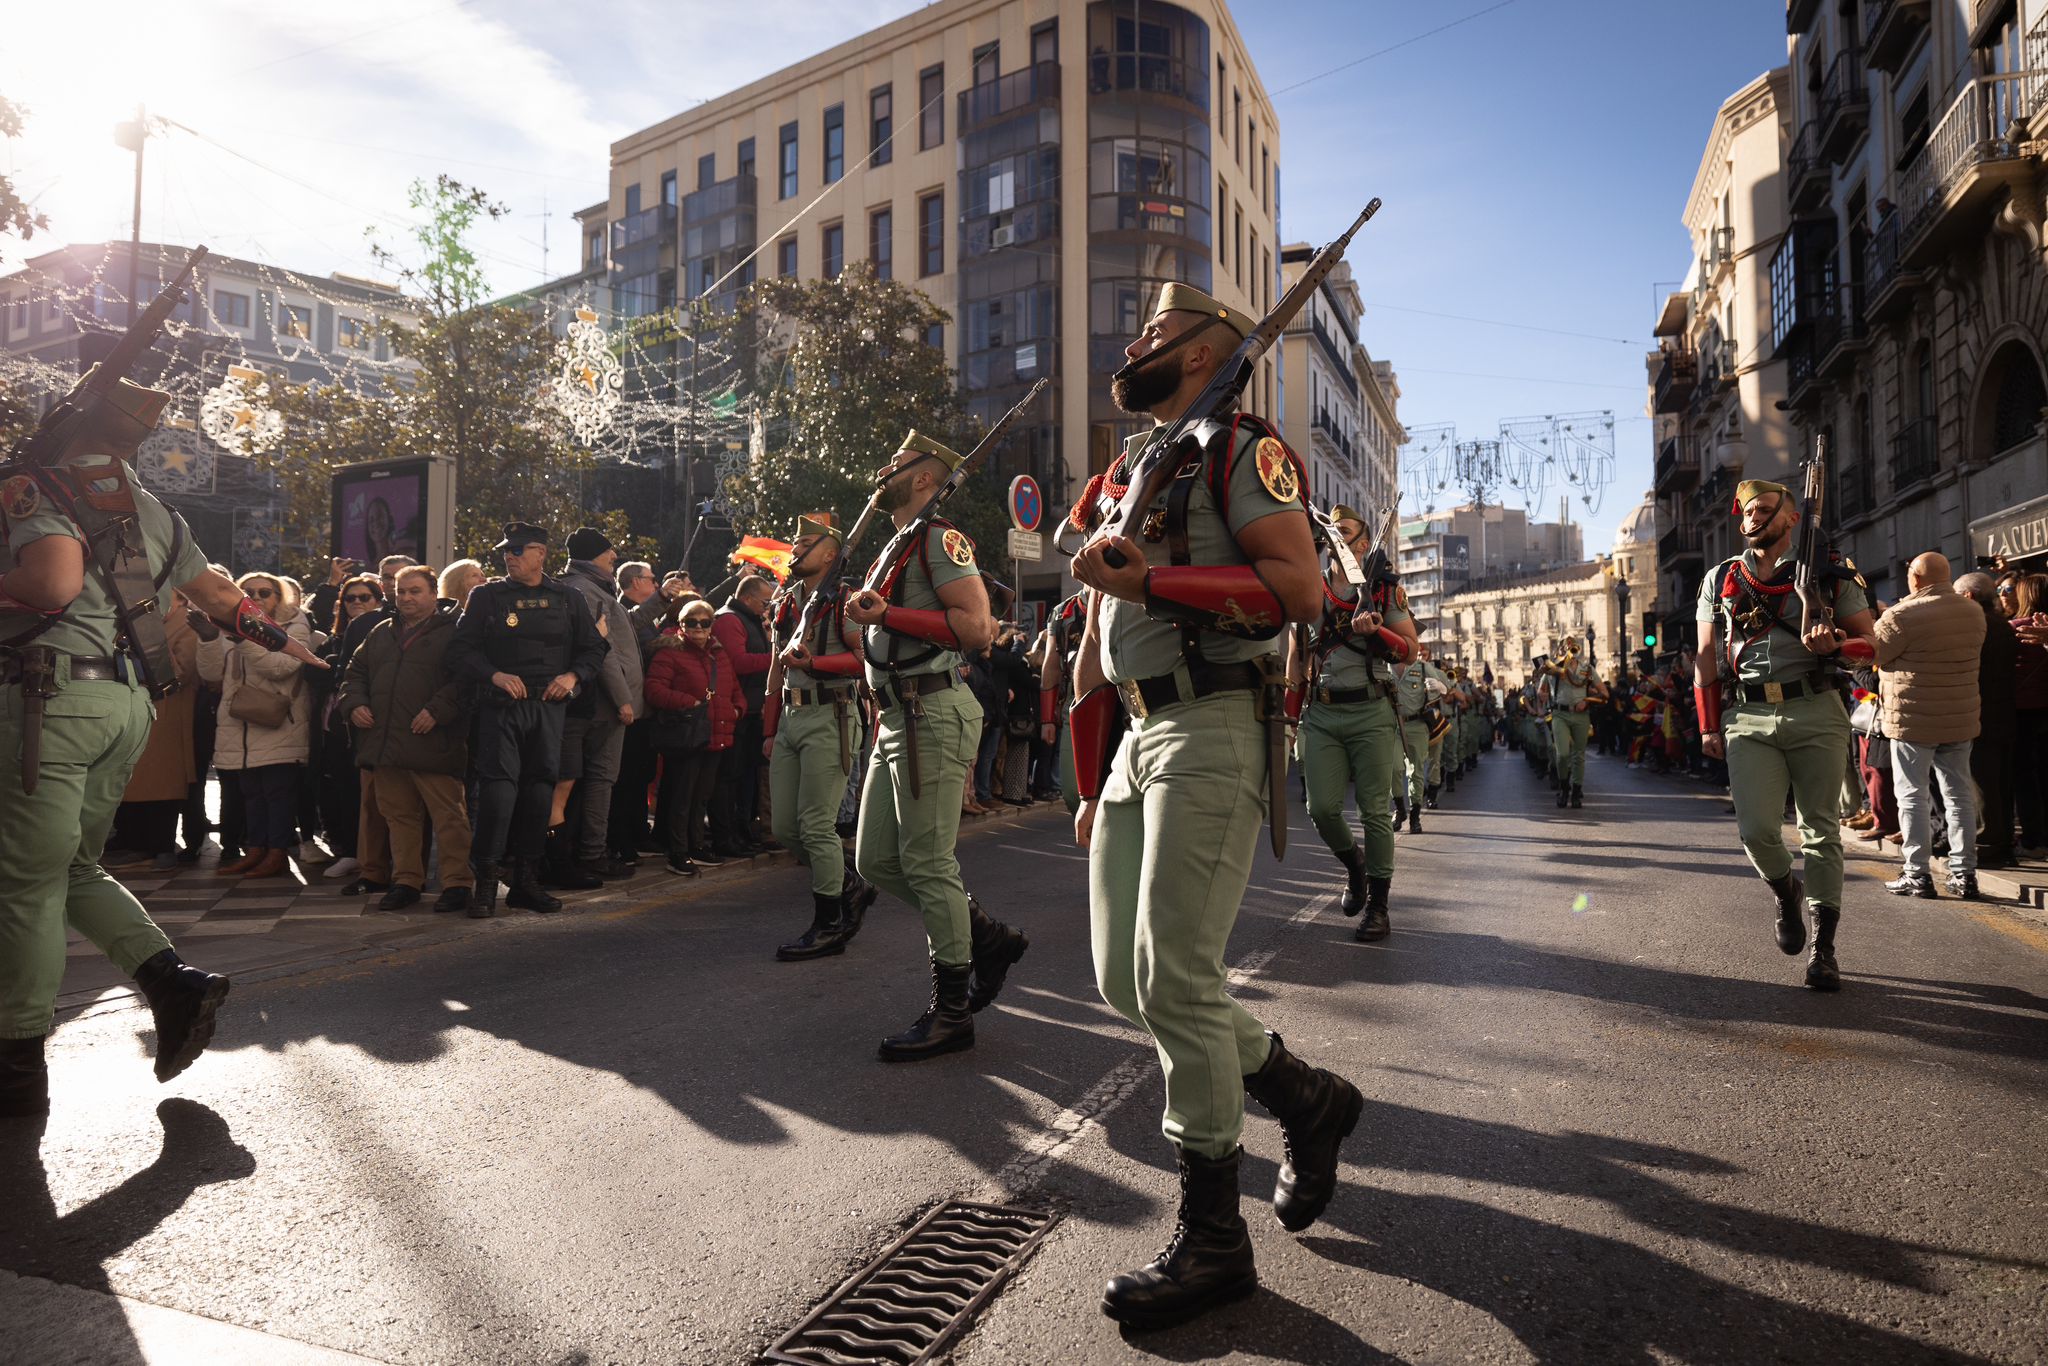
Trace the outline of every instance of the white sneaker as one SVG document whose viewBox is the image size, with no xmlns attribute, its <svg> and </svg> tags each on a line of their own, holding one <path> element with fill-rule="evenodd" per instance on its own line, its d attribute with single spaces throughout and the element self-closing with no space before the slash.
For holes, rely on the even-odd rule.
<svg viewBox="0 0 2048 1366">
<path fill-rule="evenodd" d="M 308 839 L 301 842 L 297 852 L 298 862 L 305 866 L 318 866 L 332 861 L 334 856 L 314 840 Z"/>
<path fill-rule="evenodd" d="M 335 861 L 323 871 L 323 877 L 330 879 L 340 879 L 352 877 L 359 871 L 360 866 L 358 860 L 352 857 L 344 857 Z"/>
</svg>

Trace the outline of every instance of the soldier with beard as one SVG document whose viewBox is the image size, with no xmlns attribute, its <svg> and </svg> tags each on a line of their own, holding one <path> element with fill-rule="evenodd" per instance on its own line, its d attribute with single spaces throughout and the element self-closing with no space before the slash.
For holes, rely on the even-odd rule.
<svg viewBox="0 0 2048 1366">
<path fill-rule="evenodd" d="M 1105 1000 L 1154 1039 L 1165 1076 L 1164 1133 L 1178 1151 L 1181 1201 L 1174 1239 L 1152 1263 L 1111 1279 L 1101 1300 L 1104 1313 L 1134 1328 L 1163 1327 L 1256 1292 L 1257 1280 L 1249 1232 L 1239 1210 L 1240 1135 L 1247 1092 L 1280 1118 L 1287 1139 L 1273 1207 L 1284 1227 L 1299 1232 L 1319 1216 L 1334 1194 L 1340 1145 L 1362 1114 L 1363 1097 L 1348 1081 L 1300 1061 L 1227 993 L 1223 953 L 1247 886 L 1267 799 L 1271 724 L 1258 705 L 1277 635 L 1289 620 L 1313 621 L 1323 602 L 1318 560 L 1294 454 L 1258 419 L 1226 413 L 1169 456 L 1186 476 L 1118 535 L 1090 542 L 1073 559 L 1073 574 L 1093 591 L 1075 678 L 1074 746 L 1083 802 L 1076 816 L 1076 840 L 1089 849 L 1091 936 L 1098 986 Z M 1132 437 L 1105 477 L 1103 497 L 1122 499 L 1151 442 L 1187 409 L 1249 331 L 1252 323 L 1192 286 L 1170 284 L 1111 386 L 1116 405 L 1159 424 Z M 1117 701 L 1130 723 L 1110 759 Z"/>
<path fill-rule="evenodd" d="M 860 876 L 917 907 L 925 921 L 933 982 L 930 1005 L 909 1028 L 882 1041 L 878 1052 L 884 1061 L 915 1061 L 974 1046 L 973 1014 L 993 1001 L 1008 970 L 1029 947 L 1022 933 L 982 915 L 964 888 L 955 851 L 963 784 L 978 747 L 983 721 L 981 708 L 957 674 L 965 654 L 988 646 L 997 630 L 971 541 L 940 518 L 921 524 L 916 516 L 963 458 L 944 445 L 913 430 L 877 478 L 883 489 L 878 506 L 898 527 L 844 613 L 865 631 L 865 673 L 878 707 L 876 744 L 860 806 L 855 860 Z"/>
</svg>

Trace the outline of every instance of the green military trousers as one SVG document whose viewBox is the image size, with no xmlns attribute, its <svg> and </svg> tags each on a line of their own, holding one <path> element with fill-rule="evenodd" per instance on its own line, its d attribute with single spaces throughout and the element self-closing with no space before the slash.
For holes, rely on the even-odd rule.
<svg viewBox="0 0 2048 1366">
<path fill-rule="evenodd" d="M 1551 716 L 1551 727 L 1554 749 L 1553 770 L 1561 779 L 1583 787 L 1590 718 L 1587 713 L 1556 709 Z"/>
<path fill-rule="evenodd" d="M 1426 720 L 1419 716 L 1400 720 L 1401 753 L 1396 768 L 1395 781 L 1396 797 L 1411 807 L 1419 807 L 1424 801 L 1430 766 L 1429 726 Z"/>
<path fill-rule="evenodd" d="M 1347 794 L 1355 788 L 1363 828 L 1368 876 L 1392 877 L 1394 866 L 1394 838 L 1388 802 L 1402 753 L 1400 732 L 1393 702 L 1383 697 L 1361 702 L 1338 704 L 1311 702 L 1303 718 L 1299 744 L 1309 817 L 1330 850 L 1340 855 L 1355 846 L 1345 807 Z"/>
<path fill-rule="evenodd" d="M 924 918 L 931 955 L 944 966 L 965 966 L 973 960 L 966 893 L 955 851 L 965 779 L 977 751 L 982 725 L 981 707 L 967 687 L 957 685 L 922 697 L 924 716 L 917 724 L 919 792 L 912 796 L 906 712 L 901 704 L 882 711 L 860 807 L 855 864 L 862 878 L 915 907 Z"/>
<path fill-rule="evenodd" d="M 1852 732 L 1838 695 L 1829 692 L 1776 703 L 1738 703 L 1723 722 L 1731 791 L 1742 843 L 1755 869 L 1768 880 L 1790 873 L 1793 859 L 1782 838 L 1783 810 L 1788 788 L 1793 799 L 1803 848 L 1805 893 L 1812 903 L 1840 908 L 1844 866 L 1839 822 L 1840 766 Z"/>
<path fill-rule="evenodd" d="M 770 765 L 771 825 L 777 841 L 792 849 L 810 868 L 812 891 L 819 896 L 839 897 L 844 883 L 844 853 L 836 827 L 837 814 L 845 792 L 851 757 L 859 754 L 863 744 L 862 725 L 854 702 L 785 707 L 776 732 Z M 841 718 L 846 728 L 842 750 Z"/>
<path fill-rule="evenodd" d="M 1202 1157 L 1221 1158 L 1236 1150 L 1244 1117 L 1243 1079 L 1264 1065 L 1271 1045 L 1262 1024 L 1227 994 L 1224 952 L 1244 894 L 1266 810 L 1267 738 L 1250 691 L 1228 691 L 1163 709 L 1131 723 L 1097 804 L 1089 860 L 1092 957 L 1104 1001 L 1153 1037 L 1165 1077 L 1166 1107 L 1161 1129 L 1169 1140 Z"/>
<path fill-rule="evenodd" d="M 145 690 L 118 681 L 67 683 L 46 704 L 39 786 L 32 797 L 24 793 L 20 765 L 24 704 L 20 686 L 0 686 L 0 1038 L 33 1038 L 49 1033 L 66 962 L 66 922 L 129 975 L 170 943 L 133 895 L 98 866 L 105 841 L 134 766 L 149 741 L 154 709 Z"/>
<path fill-rule="evenodd" d="M 1442 782 L 1443 750 L 1448 738 L 1447 734 L 1446 736 L 1430 740 L 1427 752 L 1426 788 L 1440 787 Z"/>
</svg>

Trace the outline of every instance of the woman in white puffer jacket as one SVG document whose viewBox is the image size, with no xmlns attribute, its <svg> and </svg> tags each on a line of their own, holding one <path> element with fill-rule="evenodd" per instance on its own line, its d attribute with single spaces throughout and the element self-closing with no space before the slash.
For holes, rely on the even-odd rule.
<svg viewBox="0 0 2048 1366">
<path fill-rule="evenodd" d="M 204 638 L 197 655 L 201 678 L 221 689 L 213 764 L 222 779 L 223 804 L 239 801 L 245 818 L 244 857 L 219 868 L 219 874 L 267 878 L 288 873 L 290 852 L 296 845 L 300 769 L 309 759 L 312 694 L 301 677 L 302 666 L 287 654 L 270 654 L 249 643 L 229 638 L 210 623 L 194 623 Z M 255 571 L 236 582 L 293 639 L 311 647 L 310 628 L 291 580 Z M 287 700 L 281 724 L 271 725 L 260 719 L 264 706 L 279 696 Z"/>
</svg>

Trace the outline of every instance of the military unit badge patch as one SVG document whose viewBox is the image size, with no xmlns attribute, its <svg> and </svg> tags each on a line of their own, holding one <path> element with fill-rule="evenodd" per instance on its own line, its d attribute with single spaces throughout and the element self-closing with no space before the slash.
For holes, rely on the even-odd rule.
<svg viewBox="0 0 2048 1366">
<path fill-rule="evenodd" d="M 946 554 L 957 565 L 963 567 L 972 567 L 974 563 L 973 549 L 972 544 L 963 533 L 955 529 L 948 529 L 944 532 L 942 543 Z"/>
<path fill-rule="evenodd" d="M 1299 480 L 1292 461 L 1283 442 L 1273 437 L 1265 437 L 1258 442 L 1255 452 L 1256 468 L 1264 487 L 1277 500 L 1284 503 L 1297 501 L 1300 491 Z"/>
<path fill-rule="evenodd" d="M 0 484 L 0 512 L 13 521 L 30 517 L 40 505 L 40 491 L 33 478 L 26 475 L 17 475 Z"/>
</svg>

